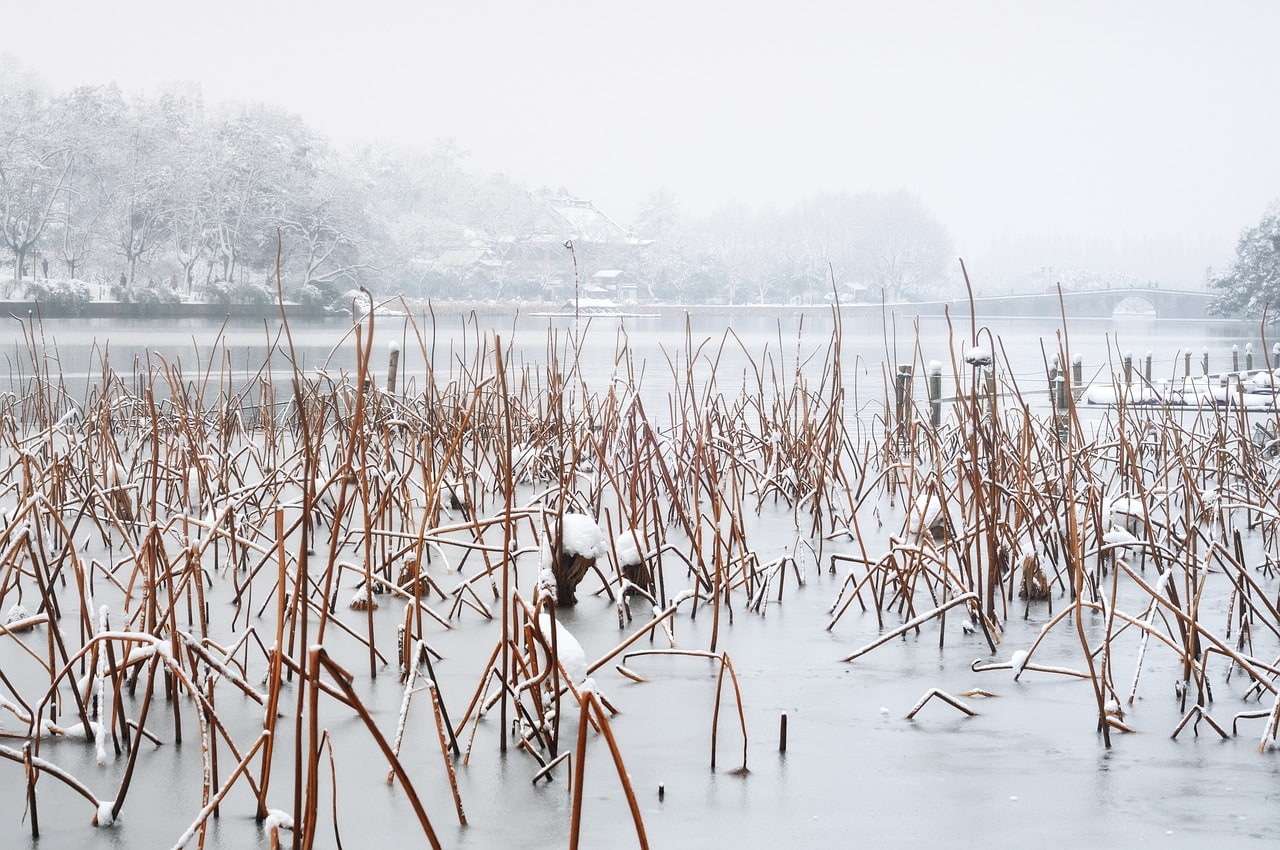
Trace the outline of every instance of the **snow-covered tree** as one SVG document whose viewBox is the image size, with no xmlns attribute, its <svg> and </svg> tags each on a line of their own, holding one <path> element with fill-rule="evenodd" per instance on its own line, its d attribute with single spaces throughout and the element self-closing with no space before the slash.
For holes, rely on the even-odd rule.
<svg viewBox="0 0 1280 850">
<path fill-rule="evenodd" d="M 290 277 L 303 287 L 312 287 L 309 296 L 325 303 L 342 290 L 365 281 L 369 267 L 361 250 L 369 228 L 363 194 L 359 185 L 331 163 L 321 164 L 315 177 L 288 196 L 281 214 L 280 224 L 284 238 L 288 240 Z"/>
<path fill-rule="evenodd" d="M 122 136 L 128 132 L 129 108 L 116 86 L 79 87 L 50 101 L 50 130 L 71 154 L 70 165 L 62 192 L 42 243 L 42 253 L 52 254 L 68 277 L 77 278 L 90 266 L 109 261 L 111 252 L 105 248 L 105 229 L 110 217 L 111 193 L 117 180 L 118 163 L 117 146 Z"/>
<path fill-rule="evenodd" d="M 861 267 L 866 280 L 872 285 L 909 300 L 936 298 L 947 294 L 946 266 L 949 240 L 942 225 L 917 197 L 904 191 L 877 197 L 876 213 L 868 224 L 862 247 Z"/>
<path fill-rule="evenodd" d="M 918 198 L 905 191 L 883 195 L 871 193 L 852 195 L 842 193 L 819 196 L 801 205 L 795 214 L 799 220 L 786 226 L 792 241 L 802 240 L 832 268 L 838 280 L 881 290 L 891 299 L 918 300 L 946 295 L 949 284 L 946 272 L 950 243 L 943 226 Z M 809 280 L 814 281 L 812 263 L 802 262 Z"/>
<path fill-rule="evenodd" d="M 117 156 L 110 207 L 108 233 L 112 246 L 124 262 L 128 283 L 132 286 L 137 280 L 139 263 L 152 255 L 167 239 L 170 219 L 175 202 L 173 164 L 181 160 L 170 144 L 171 137 L 163 115 L 148 110 L 134 113 L 127 129 L 114 149 Z"/>
<path fill-rule="evenodd" d="M 158 106 L 166 115 L 174 159 L 169 165 L 171 197 L 168 218 L 166 253 L 175 267 L 178 285 L 186 295 L 192 294 L 196 281 L 196 270 L 201 267 L 211 272 L 216 218 L 210 203 L 216 155 L 214 139 L 207 129 L 199 99 L 178 90 L 162 94 Z"/>
<path fill-rule="evenodd" d="M 682 229 L 683 223 L 679 203 L 674 193 L 664 187 L 648 195 L 642 202 L 632 229 L 643 239 L 661 242 L 668 242 Z"/>
<path fill-rule="evenodd" d="M 56 217 L 75 158 L 75 150 L 56 132 L 50 105 L 34 91 L 27 90 L 8 94 L 0 92 L 0 243 L 13 254 L 13 282 L 20 282 L 30 255 Z"/>
<path fill-rule="evenodd" d="M 316 148 L 323 144 L 297 117 L 265 106 L 245 107 L 221 120 L 214 129 L 214 157 L 204 204 L 211 213 L 210 227 L 215 281 L 242 281 L 252 274 L 274 277 L 278 231 L 284 211 L 311 175 Z"/>
<path fill-rule="evenodd" d="M 1235 259 L 1227 270 L 1213 278 L 1212 285 L 1218 292 L 1211 309 L 1217 315 L 1256 319 L 1270 305 L 1273 314 L 1280 309 L 1280 205 L 1273 205 L 1264 215 L 1258 224 L 1243 231 L 1238 239 Z"/>
</svg>

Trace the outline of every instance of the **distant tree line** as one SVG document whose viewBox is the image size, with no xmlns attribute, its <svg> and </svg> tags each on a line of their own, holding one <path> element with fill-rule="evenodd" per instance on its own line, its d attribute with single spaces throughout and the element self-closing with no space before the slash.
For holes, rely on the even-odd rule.
<svg viewBox="0 0 1280 850">
<path fill-rule="evenodd" d="M 89 298 L 91 289 L 123 301 L 261 302 L 275 298 L 277 271 L 289 300 L 324 305 L 340 302 L 358 284 L 378 294 L 443 299 L 538 299 L 544 295 L 544 276 L 522 266 L 509 246 L 548 233 L 542 199 L 556 193 L 523 187 L 503 176 L 468 172 L 465 151 L 447 139 L 420 150 L 380 145 L 340 151 L 297 116 L 272 107 L 244 104 L 208 109 L 197 90 L 176 88 L 152 97 L 127 97 L 113 86 L 80 88 L 60 94 L 0 73 L 0 255 L 13 264 L 0 283 L 0 295 L 70 301 Z M 944 228 L 918 199 L 906 193 L 818 196 L 787 210 L 758 212 L 736 204 L 695 220 L 682 216 L 677 198 L 665 189 L 649 196 L 633 222 L 627 268 L 644 300 L 750 303 L 824 299 L 835 285 L 870 298 L 928 298 L 954 291 L 950 243 Z"/>
<path fill-rule="evenodd" d="M 645 201 L 635 224 L 636 231 L 655 240 L 654 249 L 642 258 L 640 279 L 648 281 L 653 298 L 675 302 L 724 301 L 735 303 L 776 303 L 823 300 L 837 287 L 845 298 L 916 300 L 949 296 L 957 291 L 951 242 L 942 224 L 918 198 L 908 193 L 831 193 L 811 197 L 788 209 L 756 211 L 735 203 L 695 221 L 680 217 L 676 198 L 666 191 L 654 193 Z"/>
<path fill-rule="evenodd" d="M 387 232 L 379 223 L 377 184 L 371 177 L 381 163 L 337 154 L 297 117 L 262 106 L 241 106 L 210 115 L 196 95 L 172 91 L 153 98 L 125 99 L 115 87 L 93 87 L 51 96 L 32 88 L 0 91 L 0 244 L 12 260 L 12 276 L 2 290 L 8 297 L 23 296 L 22 288 L 57 290 L 53 281 L 106 286 L 120 300 L 175 300 L 198 296 L 210 301 L 251 302 L 274 298 L 277 263 L 291 299 L 323 303 L 358 282 L 373 282 L 385 271 L 372 262 Z M 67 297 L 66 286 L 47 295 Z"/>
</svg>

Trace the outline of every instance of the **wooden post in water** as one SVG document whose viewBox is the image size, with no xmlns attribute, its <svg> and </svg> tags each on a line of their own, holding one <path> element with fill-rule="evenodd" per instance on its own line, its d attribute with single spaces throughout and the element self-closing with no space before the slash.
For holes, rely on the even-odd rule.
<svg viewBox="0 0 1280 850">
<path fill-rule="evenodd" d="M 1152 379 L 1153 365 L 1153 353 L 1149 351 L 1145 354 L 1144 376 L 1147 383 L 1150 384 Z"/>
<path fill-rule="evenodd" d="M 1065 376 L 1060 366 L 1059 356 L 1055 355 L 1051 358 L 1048 379 L 1048 392 L 1056 431 L 1061 439 L 1064 434 L 1063 425 L 1066 407 L 1065 396 Z"/>
<path fill-rule="evenodd" d="M 1253 352 L 1252 343 L 1246 344 L 1245 359 L 1245 367 L 1247 372 L 1252 372 L 1253 368 Z"/>
<path fill-rule="evenodd" d="M 1239 354 L 1238 345 L 1232 345 L 1232 372 L 1239 372 Z"/>
<path fill-rule="evenodd" d="M 400 355 L 400 348 L 398 342 L 393 340 L 390 345 L 387 385 L 387 392 L 392 395 L 395 393 L 397 381 L 398 363 Z"/>
<path fill-rule="evenodd" d="M 1125 352 L 1123 359 L 1123 364 L 1124 384 L 1126 388 L 1132 384 L 1132 368 L 1133 356 L 1131 352 Z"/>
<path fill-rule="evenodd" d="M 1208 347 L 1205 346 L 1202 357 L 1202 368 L 1203 374 L 1207 377 L 1209 373 L 1209 354 Z"/>
<path fill-rule="evenodd" d="M 929 362 L 927 369 L 928 373 L 927 389 L 931 410 L 931 423 L 934 428 L 940 427 L 942 416 L 941 387 L 942 383 L 942 365 L 940 361 L 934 360 Z"/>
<path fill-rule="evenodd" d="M 1184 378 L 1189 378 L 1191 366 L 1191 355 L 1190 351 L 1184 351 Z"/>
<path fill-rule="evenodd" d="M 996 383 L 994 363 L 990 363 L 985 369 L 985 379 L 989 413 L 994 418 L 996 411 Z"/>
<path fill-rule="evenodd" d="M 1082 372 L 1083 357 L 1079 354 L 1075 354 L 1072 359 L 1072 377 L 1071 384 L 1074 391 L 1078 392 L 1083 389 Z"/>
<path fill-rule="evenodd" d="M 898 364 L 895 382 L 896 406 L 896 418 L 900 438 L 904 436 L 908 418 L 909 398 L 909 387 L 913 372 L 913 366 L 909 364 Z"/>
</svg>

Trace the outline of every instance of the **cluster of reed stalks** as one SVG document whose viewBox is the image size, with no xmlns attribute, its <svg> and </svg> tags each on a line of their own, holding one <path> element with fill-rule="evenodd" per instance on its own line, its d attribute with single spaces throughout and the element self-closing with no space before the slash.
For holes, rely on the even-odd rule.
<svg viewBox="0 0 1280 850">
<path fill-rule="evenodd" d="M 962 397 L 940 425 L 920 413 L 910 387 L 894 396 L 893 376 L 863 404 L 848 387 L 838 309 L 829 341 L 810 356 L 780 337 L 776 351 L 752 352 L 732 333 L 699 342 L 688 327 L 660 365 L 638 363 L 620 327 L 609 382 L 592 386 L 582 366 L 583 329 L 548 332 L 545 355 L 528 364 L 471 319 L 445 351 L 432 313 L 405 320 L 382 382 L 375 379 L 375 310 L 348 331 L 355 369 L 237 373 L 217 346 L 194 374 L 158 358 L 118 373 L 103 352 L 100 375 L 79 396 L 68 387 L 38 323 L 25 326 L 29 356 L 16 393 L 0 398 L 0 613 L 0 708 L 9 712 L 0 753 L 24 778 L 30 831 L 40 834 L 37 783 L 61 782 L 84 798 L 98 826 L 129 812 L 132 780 L 150 742 L 194 740 L 200 749 L 201 802 L 174 846 L 200 840 L 229 794 L 246 796 L 271 840 L 308 848 L 324 841 L 325 802 L 336 797 L 338 771 L 326 718 L 336 709 L 356 722 L 405 794 L 428 844 L 440 847 L 439 828 L 404 764 L 406 746 L 436 754 L 458 824 L 468 823 L 458 781 L 487 718 L 499 714 L 495 745 L 527 754 L 534 783 L 572 763 L 571 847 L 578 843 L 587 744 L 592 730 L 607 743 L 642 847 L 646 831 L 610 721 L 614 708 L 590 678 L 607 664 L 636 681 L 635 657 L 711 658 L 717 673 L 710 756 L 714 768 L 722 685 L 731 684 L 747 763 L 744 699 L 721 635 L 742 611 L 763 616 L 824 557 L 850 565 L 828 629 L 853 605 L 873 612 L 884 635 L 845 660 L 957 610 L 997 650 L 1007 619 L 1034 604 L 1060 608 L 1046 629 L 1075 628 L 1081 648 L 1077 669 L 1039 663 L 1034 644 L 1011 661 L 1022 671 L 1078 676 L 1093 684 L 1101 734 L 1123 726 L 1120 702 L 1134 698 L 1147 645 L 1162 646 L 1182 659 L 1187 721 L 1210 717 L 1210 664 L 1242 672 L 1272 741 L 1280 718 L 1275 663 L 1254 654 L 1254 637 L 1280 635 L 1280 617 L 1247 553 L 1274 551 L 1277 531 L 1276 463 L 1250 442 L 1246 418 L 1119 405 L 1100 422 L 1084 423 L 1073 408 L 1037 414 L 996 358 L 970 369 L 961 345 L 951 367 Z M 441 693 L 431 635 L 466 621 L 493 624 L 493 648 L 468 694 Z M 622 632 L 617 647 L 591 661 L 556 624 L 558 606 L 607 599 Z M 78 737 L 115 771 L 112 790 L 98 792 L 44 753 L 52 741 Z M 404 685 L 395 729 L 380 724 L 357 680 L 392 674 Z M 784 555 L 763 558 L 753 519 L 766 512 L 790 517 L 795 540 Z M 1213 623 L 1198 608 L 1208 582 L 1230 582 L 1230 614 Z M 710 616 L 707 646 L 680 647 L 676 620 Z M 427 741 L 405 724 L 415 700 L 430 707 Z M 227 719 L 249 701 L 262 716 L 250 735 Z M 424 364 L 418 376 L 397 380 L 401 344 Z M 1132 685 L 1116 684 L 1122 645 L 1134 650 Z M 296 364 L 286 321 L 272 358 Z M 652 410 L 646 380 L 666 384 L 665 409 Z M 571 749 L 559 740 L 566 719 L 576 735 Z M 727 375 L 725 353 L 748 367 Z M 886 539 L 873 530 L 888 522 L 900 528 Z"/>
<path fill-rule="evenodd" d="M 1053 367 L 1072 360 L 1064 334 L 1045 366 L 1051 387 L 1056 377 L 1067 384 L 1046 406 L 1042 389 L 1021 388 L 991 335 L 975 328 L 968 339 L 954 345 L 953 374 L 960 391 L 951 417 L 939 425 L 908 403 L 886 418 L 878 476 L 865 499 L 898 505 L 888 544 L 868 550 L 857 527 L 845 531 L 858 544 L 852 552 L 831 554 L 831 569 L 849 565 L 827 627 L 833 629 L 854 602 L 879 618 L 881 636 L 843 659 L 849 661 L 958 609 L 968 631 L 981 632 L 994 655 L 1009 619 L 1045 607 L 1050 615 L 1035 641 L 998 663 L 974 662 L 974 672 L 1012 668 L 1016 679 L 1030 671 L 1085 679 L 1094 691 L 1098 730 L 1109 747 L 1112 729 L 1127 730 L 1124 707 L 1135 702 L 1149 646 L 1171 652 L 1182 672 L 1175 691 L 1182 717 L 1172 734 L 1201 719 L 1225 738 L 1227 721 L 1211 716 L 1213 668 L 1229 683 L 1236 673 L 1237 711 L 1229 725 L 1235 730 L 1243 718 L 1266 718 L 1259 747 L 1273 749 L 1280 726 L 1280 602 L 1275 596 L 1280 469 L 1273 446 L 1255 435 L 1274 432 L 1276 413 L 1251 414 L 1242 407 L 1185 407 L 1151 402 L 1151 394 L 1113 369 L 1114 406 L 1085 412 L 1074 403 L 1081 389 Z M 1038 650 L 1056 629 L 1070 629 L 1081 650 L 1072 659 L 1043 661 Z M 1228 604 L 1205 611 L 1201 603 L 1222 597 Z M 874 507 L 875 522 L 885 522 L 881 507 Z"/>
<path fill-rule="evenodd" d="M 373 376 L 374 311 L 343 342 L 355 348 L 356 369 L 237 373 L 217 346 L 194 375 L 159 357 L 118 373 L 102 351 L 99 375 L 79 398 L 68 388 L 39 323 L 26 324 L 27 362 L 0 411 L 4 521 L 0 534 L 0 637 L 4 642 L 0 689 L 22 746 L 0 748 L 25 774 L 30 829 L 40 834 L 37 782 L 61 781 L 85 798 L 97 825 L 114 823 L 127 808 L 144 741 L 196 739 L 201 753 L 202 806 L 177 844 L 200 837 L 233 787 L 245 787 L 273 841 L 287 828 L 299 847 L 316 842 L 329 743 L 321 705 L 335 702 L 359 719 L 409 799 L 430 844 L 438 845 L 435 829 L 401 762 L 405 715 L 416 697 L 427 691 L 459 823 L 467 822 L 454 771 L 465 763 L 485 713 L 516 721 L 518 746 L 546 777 L 567 757 L 559 739 L 561 720 L 577 706 L 579 784 L 588 726 L 609 735 L 609 703 L 586 677 L 643 637 L 664 634 L 679 612 L 708 608 L 715 624 L 708 655 L 732 675 L 732 661 L 715 647 L 722 614 L 782 597 L 787 571 L 802 572 L 792 557 L 761 564 L 747 539 L 746 516 L 768 500 L 814 513 L 815 529 L 844 489 L 838 356 L 814 388 L 800 375 L 749 375 L 750 387 L 735 404 L 715 381 L 715 356 L 687 338 L 667 363 L 674 386 L 664 424 L 655 423 L 640 396 L 640 377 L 622 332 L 612 382 L 602 390 L 588 386 L 579 368 L 580 333 L 549 333 L 544 361 L 516 363 L 500 339 L 470 322 L 447 352 L 437 352 L 434 315 L 406 323 L 401 335 L 425 364 L 420 384 L 397 385 L 398 344 L 382 385 Z M 459 713 L 435 682 L 430 631 L 449 629 L 469 617 L 501 628 L 469 705 Z M 554 621 L 556 605 L 574 603 L 581 592 L 609 598 L 627 638 L 596 663 L 567 671 Z M 44 755 L 52 740 L 83 737 L 104 766 L 124 760 L 113 791 L 101 794 Z M 380 727 L 352 682 L 391 671 L 406 685 L 396 734 Z M 261 723 L 253 736 L 236 735 L 220 707 L 232 699 L 261 705 Z M 286 325 L 268 360 L 295 362 Z M 393 634 L 374 610 L 398 605 Z M 634 600 L 655 612 L 635 623 Z"/>
</svg>

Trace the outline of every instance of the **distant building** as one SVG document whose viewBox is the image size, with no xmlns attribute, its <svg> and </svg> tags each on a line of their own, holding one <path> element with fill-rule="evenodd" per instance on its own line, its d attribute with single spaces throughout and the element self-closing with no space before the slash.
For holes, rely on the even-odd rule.
<svg viewBox="0 0 1280 850">
<path fill-rule="evenodd" d="M 603 269 L 593 274 L 590 285 L 592 294 L 598 297 L 607 297 L 621 303 L 631 303 L 637 301 L 638 289 L 638 284 L 627 272 L 616 269 Z"/>
<path fill-rule="evenodd" d="M 579 295 L 612 299 L 624 302 L 635 301 L 640 288 L 627 270 L 650 243 L 623 227 L 588 200 L 559 195 L 543 197 L 534 217 L 520 225 L 523 230 L 438 251 L 428 262 L 435 268 L 447 269 L 462 277 L 482 282 L 487 280 L 511 293 L 551 300 L 560 300 L 574 296 L 575 256 L 577 265 Z"/>
</svg>

